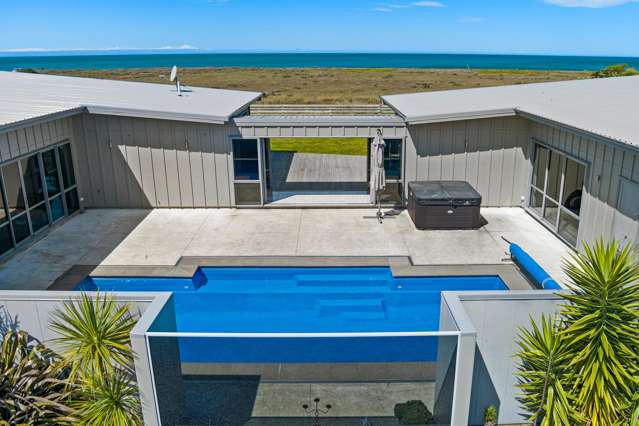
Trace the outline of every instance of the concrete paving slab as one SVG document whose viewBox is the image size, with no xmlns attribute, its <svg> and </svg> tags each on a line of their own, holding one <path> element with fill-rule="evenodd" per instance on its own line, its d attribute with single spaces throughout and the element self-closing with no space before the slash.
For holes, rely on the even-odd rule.
<svg viewBox="0 0 639 426">
<path fill-rule="evenodd" d="M 50 232 L 46 237 L 0 264 L 0 289 L 45 289 L 73 265 L 83 264 L 109 266 L 175 266 L 182 257 L 282 256 L 321 256 L 337 257 L 410 256 L 414 265 L 501 264 L 508 245 L 500 238 L 503 236 L 521 245 L 556 279 L 562 280 L 561 261 L 573 251 L 522 209 L 488 208 L 481 211 L 488 224 L 479 230 L 459 231 L 417 231 L 405 211 L 379 224 L 375 218 L 376 209 L 236 209 L 90 210 L 73 218 Z"/>
<path fill-rule="evenodd" d="M 432 409 L 434 401 L 435 382 L 411 383 L 398 382 L 400 383 L 331 383 L 309 384 L 261 383 L 258 388 L 252 416 L 257 417 L 296 417 L 304 415 L 302 404 L 307 404 L 315 398 L 320 398 L 323 404 L 331 404 L 330 417 L 393 417 L 395 404 L 413 400 L 421 400 Z"/>
</svg>

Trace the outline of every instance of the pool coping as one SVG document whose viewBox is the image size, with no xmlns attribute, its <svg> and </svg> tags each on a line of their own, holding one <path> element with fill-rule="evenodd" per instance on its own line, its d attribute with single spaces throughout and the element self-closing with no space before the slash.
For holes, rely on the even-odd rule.
<svg viewBox="0 0 639 426">
<path fill-rule="evenodd" d="M 78 283 L 89 276 L 102 277 L 143 277 L 147 278 L 160 277 L 192 278 L 199 267 L 390 267 L 393 277 L 498 276 L 508 286 L 509 290 L 535 290 L 534 286 L 528 281 L 515 264 L 509 261 L 499 264 L 465 264 L 443 265 L 415 265 L 409 256 L 351 257 L 337 257 L 279 256 L 258 256 L 208 257 L 190 256 L 182 258 L 174 265 L 119 266 L 111 265 L 74 265 L 57 278 L 46 290 L 65 291 L 74 290 Z"/>
</svg>

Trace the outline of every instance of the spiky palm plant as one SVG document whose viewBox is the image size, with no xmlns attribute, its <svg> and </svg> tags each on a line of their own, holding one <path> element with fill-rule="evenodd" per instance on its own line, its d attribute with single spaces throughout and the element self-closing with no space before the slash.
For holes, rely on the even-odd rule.
<svg viewBox="0 0 639 426">
<path fill-rule="evenodd" d="M 97 426 L 134 426 L 143 424 L 137 388 L 130 375 L 121 370 L 109 376 L 101 377 L 95 377 L 79 390 L 78 397 L 72 404 L 79 424 Z"/>
<path fill-rule="evenodd" d="M 111 296 L 99 294 L 92 298 L 82 293 L 80 300 L 67 302 L 52 315 L 51 328 L 60 336 L 52 341 L 61 348 L 63 357 L 67 362 L 71 377 L 78 382 L 78 389 L 71 404 L 79 424 L 90 425 L 106 425 L 125 426 L 142 424 L 139 397 L 133 367 L 134 356 L 130 344 L 130 334 L 136 321 L 130 314 L 128 304 L 120 304 Z"/>
<path fill-rule="evenodd" d="M 560 332 L 561 327 L 558 320 L 542 316 L 539 324 L 532 320 L 530 329 L 521 328 L 517 342 L 519 349 L 517 356 L 520 360 L 517 369 L 518 386 L 522 393 L 518 398 L 519 402 L 529 415 L 530 422 L 537 425 L 546 426 L 571 426 L 583 424 L 583 419 L 574 407 L 571 391 L 573 378 L 568 367 L 572 355 L 570 350 L 561 337 Z"/>
<path fill-rule="evenodd" d="M 617 242 L 606 244 L 600 240 L 591 247 L 584 245 L 583 252 L 573 255 L 570 261 L 565 262 L 564 269 L 569 279 L 573 292 L 562 296 L 568 303 L 563 306 L 561 311 L 566 327 L 562 334 L 565 344 L 570 348 L 571 358 L 567 365 L 575 374 L 574 390 L 577 404 L 591 426 L 607 426 L 625 424 L 628 410 L 632 411 L 633 402 L 639 389 L 639 264 L 636 252 L 629 246 L 620 248 Z"/>
<path fill-rule="evenodd" d="M 61 355 L 68 362 L 71 369 L 71 376 L 75 378 L 82 376 L 86 377 L 103 376 L 111 374 L 118 368 L 124 368 L 130 370 L 132 366 L 133 354 L 130 345 L 130 333 L 135 324 L 135 319 L 129 314 L 129 304 L 118 304 L 113 297 L 98 294 L 93 299 L 83 293 L 78 301 L 67 301 L 58 309 L 54 312 L 50 326 L 60 337 L 52 340 L 61 350 Z"/>
<path fill-rule="evenodd" d="M 30 342 L 27 333 L 23 331 L 7 331 L 3 338 L 0 356 L 0 424 L 13 425 L 23 424 L 30 425 L 73 424 L 73 420 L 70 416 L 70 410 L 67 404 L 71 394 L 66 382 L 68 371 L 61 366 L 59 357 L 41 344 L 34 342 Z"/>
</svg>

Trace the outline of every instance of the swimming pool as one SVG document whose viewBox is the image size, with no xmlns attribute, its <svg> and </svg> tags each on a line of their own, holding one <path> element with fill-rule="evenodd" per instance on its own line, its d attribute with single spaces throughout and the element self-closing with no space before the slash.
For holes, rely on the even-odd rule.
<svg viewBox="0 0 639 426">
<path fill-rule="evenodd" d="M 507 285 L 497 276 L 447 277 L 394 277 L 389 267 L 325 268 L 294 268 L 290 267 L 270 268 L 241 267 L 237 268 L 199 268 L 192 278 L 135 278 L 89 277 L 78 286 L 78 290 L 123 291 L 174 291 L 177 332 L 262 333 L 317 333 L 438 331 L 441 292 L 467 290 L 507 290 Z"/>
</svg>

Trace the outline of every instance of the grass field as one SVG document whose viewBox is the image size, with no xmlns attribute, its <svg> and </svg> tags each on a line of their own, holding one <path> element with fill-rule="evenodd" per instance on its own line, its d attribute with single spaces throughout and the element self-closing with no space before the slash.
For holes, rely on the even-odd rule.
<svg viewBox="0 0 639 426">
<path fill-rule="evenodd" d="M 270 141 L 270 149 L 274 152 L 292 152 L 307 153 L 330 154 L 348 155 L 367 156 L 367 144 L 368 142 L 366 138 L 272 138 Z"/>
<path fill-rule="evenodd" d="M 180 70 L 180 78 L 184 85 L 256 91 L 265 93 L 262 103 L 273 104 L 373 104 L 378 102 L 381 95 L 505 85 L 587 78 L 591 76 L 590 72 L 537 71 L 515 70 L 393 69 L 347 69 L 325 68 L 288 69 L 226 68 L 186 68 Z M 100 70 L 79 70 L 49 71 L 54 74 L 137 81 L 168 83 L 169 69 L 152 69 Z"/>
</svg>

